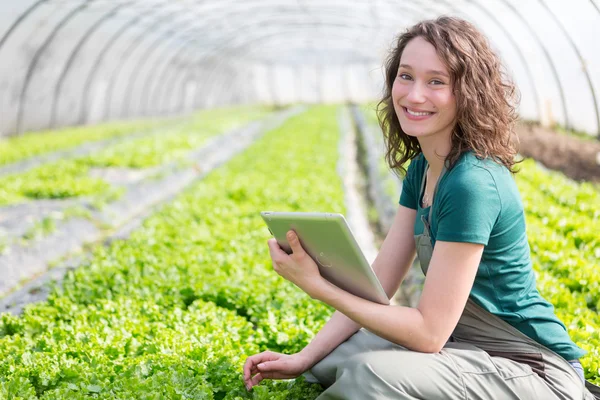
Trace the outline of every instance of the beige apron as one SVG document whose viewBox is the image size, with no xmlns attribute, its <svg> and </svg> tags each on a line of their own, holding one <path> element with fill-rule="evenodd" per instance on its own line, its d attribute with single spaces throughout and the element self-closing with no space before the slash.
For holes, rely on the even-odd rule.
<svg viewBox="0 0 600 400">
<path fill-rule="evenodd" d="M 379 337 L 363 328 L 318 363 L 306 374 L 307 380 L 317 381 L 328 387 L 317 399 L 424 399 L 429 400 L 466 399 L 497 400 L 508 399 L 535 400 L 600 400 L 600 388 L 581 380 L 574 368 L 562 357 L 522 333 L 503 320 L 480 307 L 469 298 L 461 317 L 449 341 L 439 353 L 423 353 L 412 351 Z M 428 220 L 422 217 L 424 224 L 424 234 L 415 235 L 417 254 L 425 275 L 433 252 L 429 223 L 432 214 L 430 208 Z"/>
</svg>

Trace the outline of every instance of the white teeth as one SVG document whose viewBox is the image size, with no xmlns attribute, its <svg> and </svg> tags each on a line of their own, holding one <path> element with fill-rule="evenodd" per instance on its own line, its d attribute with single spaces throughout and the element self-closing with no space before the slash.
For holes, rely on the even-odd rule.
<svg viewBox="0 0 600 400">
<path fill-rule="evenodd" d="M 407 112 L 412 115 L 417 116 L 424 116 L 432 114 L 433 113 L 427 112 L 416 112 L 409 110 L 411 109 L 406 108 Z"/>
</svg>

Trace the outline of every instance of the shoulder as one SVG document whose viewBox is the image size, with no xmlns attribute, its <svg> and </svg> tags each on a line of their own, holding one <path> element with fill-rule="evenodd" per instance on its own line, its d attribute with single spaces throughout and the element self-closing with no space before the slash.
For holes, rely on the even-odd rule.
<svg viewBox="0 0 600 400">
<path fill-rule="evenodd" d="M 471 152 L 465 152 L 450 171 L 448 173 L 447 182 L 460 187 L 470 187 L 482 184 L 495 186 L 496 181 L 511 178 L 510 173 L 506 167 L 489 158 L 483 159 L 479 159 Z"/>
<path fill-rule="evenodd" d="M 499 200 L 499 196 L 498 192 L 499 182 L 508 179 L 512 179 L 507 168 L 491 159 L 480 159 L 470 152 L 465 152 L 454 166 L 448 173 L 440 189 L 444 196 L 461 199 L 465 197 L 472 197 L 481 200 Z"/>
</svg>

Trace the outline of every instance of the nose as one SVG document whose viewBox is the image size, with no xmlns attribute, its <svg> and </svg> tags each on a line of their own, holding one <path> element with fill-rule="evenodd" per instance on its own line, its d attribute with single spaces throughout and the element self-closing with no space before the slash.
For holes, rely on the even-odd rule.
<svg viewBox="0 0 600 400">
<path fill-rule="evenodd" d="M 409 102 L 416 103 L 423 103 L 425 100 L 425 93 L 424 89 L 420 83 L 419 82 L 415 82 L 411 87 L 409 92 L 406 98 Z"/>
</svg>

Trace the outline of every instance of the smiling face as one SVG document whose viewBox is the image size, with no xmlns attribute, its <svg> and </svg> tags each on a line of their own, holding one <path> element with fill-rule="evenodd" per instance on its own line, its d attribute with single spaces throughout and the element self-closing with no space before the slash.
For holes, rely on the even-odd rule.
<svg viewBox="0 0 600 400">
<path fill-rule="evenodd" d="M 434 46 L 421 37 L 416 37 L 409 42 L 403 50 L 396 78 L 393 84 L 391 92 L 395 111 L 402 129 L 407 135 L 419 138 L 429 137 L 450 136 L 455 125 L 456 113 L 456 100 L 452 90 L 449 71 L 437 54 Z"/>
</svg>

